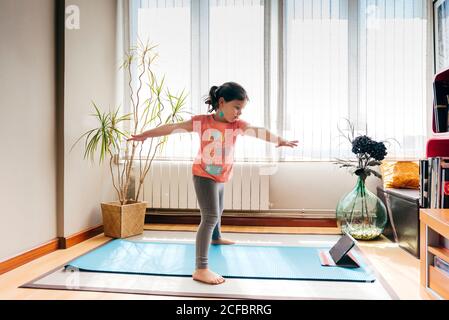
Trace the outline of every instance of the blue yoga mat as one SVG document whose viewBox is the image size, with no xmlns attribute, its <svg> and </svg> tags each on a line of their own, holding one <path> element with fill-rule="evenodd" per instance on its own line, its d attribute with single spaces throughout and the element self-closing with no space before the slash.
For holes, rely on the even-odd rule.
<svg viewBox="0 0 449 320">
<path fill-rule="evenodd" d="M 369 272 L 363 258 L 354 253 L 362 267 L 356 269 L 336 267 L 325 267 L 321 265 L 318 253 L 320 249 L 330 249 L 321 247 L 261 246 L 234 244 L 236 245 L 211 245 L 209 252 L 209 268 L 225 277 L 236 278 L 280 279 L 299 280 L 347 281 L 358 282 L 375 282 L 375 276 Z M 120 239 L 116 239 L 70 262 L 65 268 L 71 267 L 84 271 L 138 274 L 177 276 L 191 276 L 194 271 L 195 257 L 195 245 L 190 243 L 169 243 L 132 241 Z"/>
</svg>

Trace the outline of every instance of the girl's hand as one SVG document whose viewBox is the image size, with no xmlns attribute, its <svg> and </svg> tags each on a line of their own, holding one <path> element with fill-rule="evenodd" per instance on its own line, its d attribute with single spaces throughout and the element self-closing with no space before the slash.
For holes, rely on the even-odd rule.
<svg viewBox="0 0 449 320">
<path fill-rule="evenodd" d="M 144 136 L 139 134 L 140 135 L 131 135 L 131 138 L 127 139 L 128 143 L 130 141 L 137 141 L 142 142 L 146 140 L 148 138 Z"/>
<path fill-rule="evenodd" d="M 288 141 L 283 139 L 281 139 L 276 147 L 276 148 L 284 146 L 287 147 L 292 147 L 290 148 L 296 147 L 299 141 L 297 140 L 292 141 Z"/>
</svg>

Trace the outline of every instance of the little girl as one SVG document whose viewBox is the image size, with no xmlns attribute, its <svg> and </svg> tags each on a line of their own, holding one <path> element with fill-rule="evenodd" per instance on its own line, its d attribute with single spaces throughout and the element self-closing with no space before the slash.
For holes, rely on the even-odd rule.
<svg viewBox="0 0 449 320">
<path fill-rule="evenodd" d="M 208 269 L 208 252 L 210 244 L 234 244 L 234 242 L 221 237 L 220 223 L 223 207 L 224 184 L 232 177 L 233 157 L 234 145 L 238 134 L 248 134 L 272 143 L 277 143 L 277 147 L 286 146 L 296 148 L 298 141 L 287 141 L 275 135 L 264 128 L 253 127 L 239 118 L 249 99 L 244 88 L 235 82 L 228 82 L 218 87 L 214 86 L 210 89 L 209 95 L 205 102 L 210 105 L 209 112 L 215 112 L 211 114 L 193 116 L 191 120 L 179 123 L 164 125 L 144 132 L 138 135 L 133 135 L 128 141 L 143 141 L 148 138 L 163 136 L 178 132 L 196 132 L 200 135 L 201 143 L 200 149 L 192 167 L 193 180 L 201 214 L 201 220 L 196 237 L 196 270 L 192 276 L 194 280 L 200 281 L 209 284 L 220 284 L 224 282 L 224 278 Z"/>
</svg>

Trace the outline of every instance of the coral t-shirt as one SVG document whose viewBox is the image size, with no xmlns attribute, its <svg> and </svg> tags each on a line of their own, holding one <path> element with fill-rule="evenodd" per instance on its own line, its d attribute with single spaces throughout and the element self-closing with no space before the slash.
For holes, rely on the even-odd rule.
<svg viewBox="0 0 449 320">
<path fill-rule="evenodd" d="M 194 161 L 192 168 L 193 175 L 200 176 L 212 179 L 217 182 L 227 182 L 232 176 L 232 171 L 234 159 L 234 146 L 238 135 L 243 135 L 248 123 L 239 119 L 231 123 L 216 121 L 211 113 L 210 115 L 197 115 L 192 117 L 193 125 L 193 131 L 198 133 L 200 138 L 200 149 L 197 156 Z"/>
</svg>

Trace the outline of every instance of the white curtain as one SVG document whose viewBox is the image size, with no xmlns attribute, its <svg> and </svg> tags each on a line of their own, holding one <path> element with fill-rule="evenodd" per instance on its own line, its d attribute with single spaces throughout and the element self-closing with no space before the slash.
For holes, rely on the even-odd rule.
<svg viewBox="0 0 449 320">
<path fill-rule="evenodd" d="M 349 69 L 348 34 L 349 30 L 348 15 L 348 1 L 313 0 L 287 0 L 286 5 L 285 38 L 286 39 L 285 54 L 286 65 L 285 72 L 285 116 L 283 120 L 284 132 L 289 132 L 300 141 L 300 147 L 295 150 L 284 150 L 283 159 L 326 160 L 342 155 L 340 151 L 344 141 L 339 138 L 337 127 L 338 119 L 348 116 L 349 92 Z"/>
<path fill-rule="evenodd" d="M 427 13 L 426 0 L 360 0 L 360 19 L 359 40 L 360 44 L 359 61 L 359 106 L 357 116 L 359 122 L 366 125 L 369 134 L 381 138 L 395 138 L 400 144 L 393 143 L 388 150 L 390 158 L 407 159 L 415 159 L 424 157 L 426 134 L 426 55 Z"/>
<path fill-rule="evenodd" d="M 286 150 L 284 159 L 325 160 L 351 156 L 349 142 L 339 136 L 338 126 L 344 127 L 344 118 L 351 120 L 360 134 L 367 134 L 376 140 L 395 139 L 388 146 L 388 157 L 397 159 L 418 158 L 423 156 L 426 131 L 425 71 L 426 67 L 426 0 L 289 0 L 286 3 L 286 66 L 285 109 L 284 130 L 291 133 L 301 141 L 301 147 L 295 150 Z"/>
<path fill-rule="evenodd" d="M 250 100 L 243 112 L 241 118 L 255 126 L 264 127 L 265 110 L 264 91 L 264 1 L 243 0 L 239 1 L 211 0 L 209 5 L 209 80 L 211 85 L 219 85 L 225 82 L 233 81 L 242 85 L 247 92 Z M 236 161 L 251 161 L 266 160 L 266 142 L 252 137 L 239 137 L 236 144 L 235 157 Z"/>
<path fill-rule="evenodd" d="M 188 120 L 194 112 L 196 101 L 192 101 L 191 88 L 191 0 L 166 1 L 156 0 L 130 0 L 131 46 L 137 46 L 141 43 L 157 47 L 152 51 L 159 56 L 151 66 L 160 83 L 164 78 L 165 87 L 173 94 L 178 95 L 184 90 L 188 95 L 184 109 L 187 113 L 183 114 L 184 120 Z M 198 142 L 192 134 L 177 134 L 169 137 L 168 143 L 157 154 L 156 159 L 164 159 L 175 160 L 192 159 L 196 153 Z M 140 93 L 140 101 L 144 101 L 150 96 L 150 88 L 144 84 Z M 133 90 L 136 95 L 138 85 L 137 78 L 140 70 L 137 66 L 133 71 Z M 148 139 L 144 145 L 142 155 L 146 155 L 151 144 Z M 163 113 L 163 119 L 168 113 L 168 107 Z M 152 143 L 153 150 L 157 143 Z"/>
</svg>

